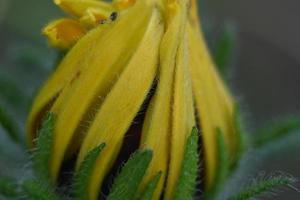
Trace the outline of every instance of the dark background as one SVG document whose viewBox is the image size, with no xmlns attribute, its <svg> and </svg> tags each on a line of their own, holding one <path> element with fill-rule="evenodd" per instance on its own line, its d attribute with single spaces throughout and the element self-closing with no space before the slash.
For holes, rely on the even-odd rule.
<svg viewBox="0 0 300 200">
<path fill-rule="evenodd" d="M 272 119 L 300 113 L 300 92 L 299 88 L 300 84 L 300 28 L 299 24 L 300 14 L 300 1 L 290 0 L 253 0 L 249 1 L 233 0 L 208 0 L 203 1 L 208 13 L 209 20 L 216 24 L 221 24 L 227 21 L 233 21 L 237 27 L 238 31 L 238 51 L 232 77 L 232 83 L 234 90 L 248 111 L 247 124 L 252 127 L 260 127 Z M 263 171 L 283 171 L 294 175 L 300 178 L 300 140 L 299 137 L 295 137 L 274 148 L 274 153 L 268 156 L 266 161 L 257 165 Z M 292 191 L 288 191 L 272 199 L 300 199 L 300 194 Z"/>
<path fill-rule="evenodd" d="M 246 1 L 236 0 L 201 0 L 203 20 L 205 24 L 217 34 L 222 31 L 222 25 L 229 22 L 235 25 L 237 32 L 237 42 L 235 59 L 233 63 L 233 69 L 230 75 L 230 84 L 236 96 L 243 104 L 246 116 L 246 122 L 251 132 L 262 126 L 267 122 L 275 118 L 292 114 L 300 114 L 300 93 L 298 87 L 300 83 L 300 39 L 300 28 L 299 24 L 300 14 L 300 1 L 294 0 L 250 0 Z M 47 75 L 53 65 L 55 52 L 47 47 L 45 40 L 41 35 L 41 28 L 52 19 L 64 15 L 59 9 L 54 6 L 51 0 L 0 0 L 0 75 L 12 80 L 18 85 L 22 86 L 21 94 L 29 98 L 33 95 L 36 88 Z M 257 168 L 266 171 L 284 171 L 300 178 L 299 137 L 295 137 L 274 148 L 273 155 L 268 155 L 264 161 L 257 163 Z M 14 110 L 13 115 L 18 119 L 21 127 L 26 116 L 22 110 L 22 104 L 18 109 L 3 101 L 2 103 Z M 300 199 L 300 194 L 290 190 L 279 194 L 272 199 Z M 255 172 L 244 176 L 255 177 Z"/>
</svg>

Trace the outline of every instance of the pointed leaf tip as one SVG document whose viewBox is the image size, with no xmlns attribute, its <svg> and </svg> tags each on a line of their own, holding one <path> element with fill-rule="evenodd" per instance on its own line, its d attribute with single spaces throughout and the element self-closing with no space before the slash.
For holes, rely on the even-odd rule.
<svg viewBox="0 0 300 200">
<path fill-rule="evenodd" d="M 234 125 L 236 133 L 236 147 L 234 159 L 231 167 L 234 171 L 239 165 L 240 160 L 242 156 L 249 147 L 247 134 L 246 130 L 244 126 L 242 113 L 241 112 L 240 107 L 236 102 L 234 109 Z"/>
<path fill-rule="evenodd" d="M 45 119 L 43 121 L 42 126 L 38 133 L 38 137 L 36 141 L 36 148 L 33 154 L 33 167 L 35 174 L 39 179 L 39 180 L 44 182 L 45 184 L 51 182 L 50 179 L 49 165 L 51 156 L 53 140 L 53 133 L 56 116 L 52 113 L 49 113 Z"/>
<path fill-rule="evenodd" d="M 194 127 L 191 132 L 191 134 L 188 138 L 185 147 L 184 157 L 183 160 L 182 167 L 179 179 L 175 189 L 174 196 L 174 200 L 191 199 L 193 199 L 194 194 L 196 190 L 198 173 L 199 169 L 199 159 L 198 144 L 199 134 L 197 128 Z"/>
<path fill-rule="evenodd" d="M 293 189 L 295 189 L 292 185 L 297 181 L 294 177 L 285 175 L 279 175 L 275 176 L 270 176 L 270 177 L 259 180 L 253 181 L 253 183 L 243 189 L 237 194 L 229 198 L 228 200 L 249 200 L 269 192 L 274 192 L 277 188 L 282 187 L 289 187 Z"/>
<path fill-rule="evenodd" d="M 59 200 L 59 199 L 55 192 L 52 188 L 37 180 L 26 180 L 22 185 L 22 194 L 25 199 L 36 200 Z"/>
<path fill-rule="evenodd" d="M 214 199 L 217 194 L 224 183 L 228 175 L 229 171 L 230 164 L 229 161 L 229 151 L 225 143 L 224 137 L 222 132 L 221 129 L 217 128 L 216 130 L 216 134 L 217 154 L 217 167 L 213 185 L 207 193 L 206 196 L 209 199 Z"/>
<path fill-rule="evenodd" d="M 88 192 L 89 181 L 92 174 L 92 170 L 94 169 L 96 160 L 102 151 L 105 147 L 105 143 L 102 143 L 89 152 L 82 163 L 81 164 L 79 169 L 77 173 L 74 175 L 73 190 L 72 195 L 73 193 L 74 200 L 87 200 L 89 199 Z"/>
<path fill-rule="evenodd" d="M 150 163 L 152 159 L 153 154 L 151 150 L 138 150 L 132 155 L 124 166 L 121 170 L 120 174 L 118 175 L 114 181 L 111 191 L 108 197 L 108 200 L 120 200 L 118 199 L 126 200 L 130 200 L 135 199 L 133 198 L 137 196 L 137 191 L 141 182 Z"/>
<path fill-rule="evenodd" d="M 162 175 L 162 174 L 161 170 L 157 175 L 154 176 L 154 178 L 152 178 L 146 187 L 144 192 L 142 196 L 138 199 L 141 200 L 152 200 L 154 192 L 159 181 Z"/>
<path fill-rule="evenodd" d="M 223 29 L 223 30 L 217 41 L 217 42 L 214 53 L 214 59 L 217 67 L 222 75 L 227 75 L 229 66 L 231 63 L 236 43 L 236 31 L 234 26 L 230 24 L 227 24 Z"/>
<path fill-rule="evenodd" d="M 297 117 L 292 117 L 273 122 L 268 125 L 260 130 L 254 135 L 258 135 L 257 139 L 254 140 L 253 144 L 255 148 L 259 148 L 264 147 L 273 142 L 279 141 L 286 138 L 296 131 L 298 130 L 299 132 L 300 128 L 300 118 L 299 116 Z"/>
</svg>

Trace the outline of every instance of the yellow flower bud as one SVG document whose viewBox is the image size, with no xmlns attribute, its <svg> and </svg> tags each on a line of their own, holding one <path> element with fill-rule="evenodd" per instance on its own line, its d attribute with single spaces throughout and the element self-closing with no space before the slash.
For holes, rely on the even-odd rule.
<svg viewBox="0 0 300 200">
<path fill-rule="evenodd" d="M 171 199 L 180 173 L 186 141 L 193 127 L 198 126 L 200 130 L 205 168 L 205 185 L 208 190 L 214 183 L 218 162 L 217 157 L 216 130 L 220 129 L 224 136 L 232 161 L 235 159 L 235 153 L 238 142 L 233 120 L 234 101 L 228 92 L 215 67 L 205 43 L 202 33 L 199 27 L 195 1 L 189 2 L 182 0 L 163 1 L 159 0 L 117 1 L 110 3 L 93 0 L 55 0 L 56 4 L 75 18 L 51 22 L 43 31 L 53 46 L 61 48 L 71 48 L 58 67 L 45 84 L 36 98 L 29 116 L 27 125 L 28 141 L 31 146 L 41 122 L 42 116 L 49 111 L 55 113 L 57 118 L 54 130 L 54 141 L 50 169 L 52 177 L 56 181 L 63 162 L 73 156 L 77 157 L 77 169 L 89 151 L 102 143 L 106 143 L 106 147 L 97 159 L 89 185 L 89 196 L 91 200 L 96 200 L 102 184 L 119 154 L 126 133 L 141 109 L 146 111 L 142 130 L 135 134 L 140 135 L 140 148 L 153 150 L 153 158 L 142 183 L 140 190 L 161 170 L 162 174 L 153 199 L 159 199 L 164 190 L 164 199 Z M 147 105 L 143 103 L 150 99 Z"/>
</svg>

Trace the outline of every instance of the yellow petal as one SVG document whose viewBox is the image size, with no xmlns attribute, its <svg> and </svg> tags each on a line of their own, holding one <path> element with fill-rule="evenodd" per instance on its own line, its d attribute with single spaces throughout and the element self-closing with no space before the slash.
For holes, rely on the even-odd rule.
<svg viewBox="0 0 300 200">
<path fill-rule="evenodd" d="M 113 12 L 111 11 L 113 10 L 101 10 L 93 8 L 88 8 L 90 9 L 87 9 L 84 15 L 80 18 L 80 22 L 84 25 L 88 27 L 92 27 L 97 25 L 99 24 L 103 24 L 104 21 L 110 17 Z"/>
<path fill-rule="evenodd" d="M 109 17 L 110 14 L 109 13 L 113 12 L 115 10 L 111 4 L 104 1 L 92 0 L 54 0 L 57 5 L 63 10 L 67 13 L 74 16 L 79 17 L 79 18 L 86 15 L 88 9 L 98 10 L 97 11 L 97 17 L 100 13 L 104 13 L 103 14 L 101 17 L 105 18 Z"/>
<path fill-rule="evenodd" d="M 121 10 L 121 9 L 125 9 L 131 6 L 135 3 L 135 0 L 113 0 L 113 5 L 117 8 Z"/>
<path fill-rule="evenodd" d="M 173 94 L 172 117 L 172 125 L 170 141 L 170 160 L 168 172 L 168 176 L 164 199 L 168 200 L 172 200 L 174 191 L 181 172 L 182 161 L 184 154 L 184 152 L 186 141 L 192 130 L 195 125 L 194 109 L 192 91 L 191 81 L 189 71 L 188 52 L 187 39 L 188 38 L 184 37 L 180 44 L 177 54 L 176 60 L 175 73 L 174 88 Z"/>
<path fill-rule="evenodd" d="M 163 31 L 163 25 L 158 10 L 155 9 L 151 19 L 144 37 L 135 54 L 130 60 L 114 86 L 105 99 L 89 130 L 82 146 L 78 159 L 77 166 L 82 162 L 85 155 L 99 144 L 106 143 L 105 149 L 101 152 L 101 156 L 98 158 L 90 181 L 89 194 L 91 200 L 96 199 L 103 179 L 115 160 L 117 155 L 125 134 L 139 110 L 150 89 L 156 73 L 158 64 L 158 58 L 159 46 Z"/>
<path fill-rule="evenodd" d="M 104 26 L 100 26 L 96 29 L 91 31 L 76 43 L 76 44 L 72 49 L 64 58 L 56 70 L 47 81 L 44 85 L 35 99 L 33 104 L 28 118 L 26 130 L 27 130 L 27 138 L 28 144 L 32 147 L 34 142 L 32 142 L 36 135 L 37 130 L 39 127 L 43 113 L 50 110 L 51 106 L 61 91 L 68 83 L 70 84 L 74 82 L 74 81 L 80 73 L 80 69 L 87 58 L 89 52 L 101 37 L 102 33 L 106 30 Z"/>
<path fill-rule="evenodd" d="M 198 7 L 197 0 L 190 0 L 189 11 L 189 21 L 194 28 L 195 29 L 198 31 L 200 31 L 200 23 L 199 19 L 200 15 L 199 17 L 197 10 Z"/>
<path fill-rule="evenodd" d="M 173 8 L 174 17 L 170 18 L 171 21 L 162 41 L 160 49 L 160 67 L 158 84 L 155 95 L 151 101 L 150 106 L 147 112 L 142 133 L 142 139 L 141 148 L 149 149 L 153 149 L 153 158 L 144 178 L 141 189 L 143 190 L 146 184 L 160 171 L 162 172 L 162 176 L 160 180 L 153 196 L 153 199 L 159 199 L 165 181 L 169 156 L 169 140 L 171 128 L 170 119 L 171 121 L 171 110 L 173 82 L 176 55 L 180 40 L 182 36 L 181 34 L 183 30 L 183 15 L 178 4 L 174 4 Z"/>
<path fill-rule="evenodd" d="M 74 141 L 79 145 L 81 141 L 94 118 L 97 111 L 105 99 L 110 90 L 113 86 L 126 66 L 131 57 L 136 50 L 144 35 L 153 9 L 140 4 L 135 4 L 138 5 L 120 16 L 118 21 L 107 28 L 104 33 L 100 30 L 99 34 L 92 47 L 85 49 L 81 51 L 88 51 L 81 63 L 80 69 L 81 73 L 77 80 L 73 84 L 69 84 L 58 98 L 52 109 L 57 114 L 57 118 L 54 133 L 55 140 L 51 165 L 51 173 L 54 178 L 57 176 L 59 169 L 70 143 Z M 131 26 L 127 26 L 134 20 L 136 21 Z M 140 13 L 141 8 L 144 8 L 144 12 Z M 139 18 L 135 18 L 139 12 Z M 73 59 L 78 59 L 74 57 Z"/>
<path fill-rule="evenodd" d="M 73 46 L 86 32 L 85 28 L 81 26 L 78 22 L 78 21 L 70 19 L 60 19 L 52 22 L 43 29 L 43 34 L 47 36 L 49 43 L 52 47 L 63 49 L 67 49 Z"/>
<path fill-rule="evenodd" d="M 190 24 L 188 27 L 190 58 L 190 69 L 192 77 L 192 82 L 196 108 L 199 116 L 199 123 L 201 126 L 204 150 L 206 177 L 206 187 L 209 188 L 213 183 L 216 172 L 215 172 L 217 163 L 216 129 L 220 128 L 224 135 L 226 142 L 230 149 L 235 146 L 235 131 L 233 125 L 233 102 L 214 66 L 209 54 L 202 35 Z"/>
</svg>

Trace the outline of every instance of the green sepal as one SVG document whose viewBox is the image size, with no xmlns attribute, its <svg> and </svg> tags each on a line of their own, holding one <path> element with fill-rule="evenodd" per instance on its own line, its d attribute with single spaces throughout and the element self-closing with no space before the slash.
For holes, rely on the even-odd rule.
<svg viewBox="0 0 300 200">
<path fill-rule="evenodd" d="M 216 134 L 217 154 L 217 166 L 216 173 L 214 181 L 212 188 L 208 191 L 206 195 L 207 199 L 214 199 L 214 198 L 217 194 L 224 183 L 229 174 L 230 170 L 230 166 L 229 151 L 225 143 L 225 140 L 223 134 L 219 128 L 217 128 L 216 130 Z"/>
<path fill-rule="evenodd" d="M 234 111 L 234 116 L 233 114 L 234 121 L 235 133 L 236 141 L 236 145 L 234 159 L 232 163 L 231 164 L 231 170 L 233 171 L 239 166 L 239 162 L 241 159 L 243 155 L 247 150 L 249 146 L 248 141 L 246 130 L 244 127 L 244 125 L 241 113 L 240 108 L 238 104 L 235 104 Z"/>
<path fill-rule="evenodd" d="M 297 180 L 293 177 L 285 175 L 279 175 L 275 176 L 272 176 L 264 179 L 258 180 L 253 181 L 253 183 L 247 187 L 243 189 L 237 194 L 232 197 L 231 197 L 227 200 L 247 200 L 269 192 L 274 192 L 274 190 L 280 187 L 289 187 L 293 188 L 292 183 L 293 185 L 296 181 Z"/>
<path fill-rule="evenodd" d="M 257 131 L 259 132 L 254 135 L 256 136 L 253 142 L 253 146 L 256 148 L 260 148 L 266 146 L 271 143 L 274 142 L 287 138 L 288 136 L 298 130 L 300 130 L 300 117 L 292 117 L 284 120 L 279 120 L 276 122 L 271 123 L 261 130 Z"/>
<path fill-rule="evenodd" d="M 43 121 L 42 126 L 38 133 L 38 137 L 36 143 L 36 148 L 33 153 L 33 169 L 36 176 L 39 180 L 45 184 L 51 182 L 49 169 L 49 165 L 51 157 L 52 148 L 53 142 L 53 135 L 55 120 L 56 118 L 54 114 L 50 113 L 49 113 L 45 119 Z"/>
<path fill-rule="evenodd" d="M 8 197 L 15 197 L 17 194 L 17 185 L 14 180 L 8 178 L 0 177 L 0 196 L 3 195 L 1 196 Z"/>
<path fill-rule="evenodd" d="M 158 174 L 153 177 L 155 178 L 152 178 L 146 187 L 144 193 L 143 191 L 143 195 L 138 199 L 141 200 L 152 200 L 152 197 L 159 181 L 161 177 L 162 173 L 163 172 L 159 172 Z"/>
<path fill-rule="evenodd" d="M 122 168 L 120 173 L 115 179 L 111 190 L 109 195 L 107 199 L 110 200 L 132 200 L 137 196 L 137 192 L 140 184 L 150 163 L 152 159 L 152 151 L 150 150 L 138 150 L 131 156 L 127 162 Z"/>
<path fill-rule="evenodd" d="M 88 192 L 89 181 L 92 174 L 93 168 L 94 170 L 95 163 L 99 155 L 102 151 L 105 146 L 104 142 L 89 152 L 82 163 L 81 164 L 79 170 L 75 173 L 74 178 L 72 189 L 72 192 L 73 200 L 87 200 L 89 199 Z"/>
<path fill-rule="evenodd" d="M 196 190 L 198 173 L 199 171 L 199 153 L 198 144 L 199 134 L 197 128 L 193 128 L 190 135 L 187 140 L 185 147 L 184 155 L 180 175 L 175 189 L 173 199 L 176 200 L 189 199 L 193 199 Z"/>
<path fill-rule="evenodd" d="M 216 47 L 215 45 L 214 52 L 214 60 L 219 70 L 222 75 L 227 75 L 228 68 L 231 63 L 233 55 L 234 50 L 236 45 L 236 32 L 235 27 L 231 24 L 226 24 L 224 27 L 222 32 L 217 40 Z"/>
<path fill-rule="evenodd" d="M 33 200 L 57 200 L 59 199 L 52 187 L 49 187 L 49 185 L 37 180 L 26 180 L 22 185 L 22 195 L 24 199 Z"/>
</svg>

